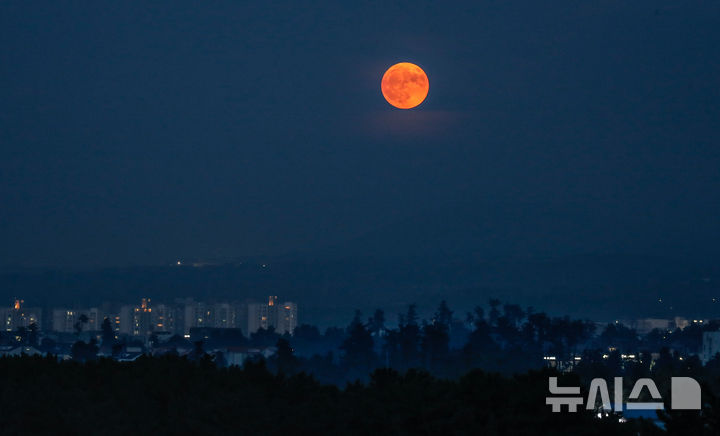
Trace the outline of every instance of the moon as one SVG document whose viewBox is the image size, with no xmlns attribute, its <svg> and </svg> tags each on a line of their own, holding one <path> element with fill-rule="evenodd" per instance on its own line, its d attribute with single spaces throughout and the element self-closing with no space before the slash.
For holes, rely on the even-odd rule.
<svg viewBox="0 0 720 436">
<path fill-rule="evenodd" d="M 384 73 L 381 83 L 381 90 L 384 97 L 392 106 L 402 109 L 409 109 L 419 106 L 425 99 L 429 90 L 429 81 L 425 72 L 418 66 L 414 64 L 406 62 L 402 62 L 392 66 Z"/>
</svg>

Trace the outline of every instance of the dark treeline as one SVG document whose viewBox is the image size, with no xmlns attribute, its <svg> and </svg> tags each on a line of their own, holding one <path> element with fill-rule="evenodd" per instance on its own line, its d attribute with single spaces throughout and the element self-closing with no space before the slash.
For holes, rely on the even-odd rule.
<svg viewBox="0 0 720 436">
<path fill-rule="evenodd" d="M 291 431 L 320 434 L 661 434 L 653 422 L 633 418 L 622 424 L 617 417 L 596 419 L 596 410 L 552 414 L 546 403 L 549 375 L 561 376 L 563 385 L 588 387 L 592 378 L 624 377 L 626 391 L 640 378 L 649 377 L 656 381 L 668 409 L 669 381 L 672 376 L 692 376 L 703 385 L 703 411 L 659 413 L 659 421 L 670 434 L 717 434 L 720 417 L 720 355 L 702 365 L 696 354 L 704 331 L 718 329 L 714 322 L 668 331 L 655 330 L 643 336 L 618 322 L 605 325 L 598 332 L 593 322 L 555 317 L 491 299 L 487 308 L 478 307 L 458 318 L 443 301 L 430 319 L 420 320 L 412 304 L 392 328 L 386 325 L 384 313 L 378 310 L 366 319 L 358 312 L 346 328 L 328 328 L 323 332 L 311 325 L 298 326 L 293 335 L 279 335 L 271 329 L 255 332 L 248 339 L 238 329 L 205 329 L 194 332 L 204 339 L 192 342 L 177 335 L 164 343 L 152 336 L 148 344 L 119 342 L 106 321 L 99 340 L 74 342 L 71 361 L 60 362 L 34 328 L 23 331 L 20 340 L 49 351 L 47 357 L 0 358 L 0 400 L 6 417 L 2 433 L 77 433 L 80 428 L 102 429 L 103 433 L 205 433 L 223 431 L 252 434 L 278 434 Z M 251 356 L 242 367 L 228 364 L 224 354 L 235 348 L 273 350 L 265 357 Z M 145 354 L 133 362 L 117 361 L 127 346 L 143 346 Z M 549 354 L 558 362 L 572 362 L 572 366 L 547 368 Z"/>
<path fill-rule="evenodd" d="M 563 387 L 583 384 L 577 373 L 560 373 L 550 368 L 512 376 L 474 370 L 456 379 L 437 378 L 422 370 L 410 370 L 403 373 L 390 369 L 376 369 L 365 382 L 349 383 L 342 388 L 321 383 L 305 373 L 290 375 L 270 371 L 264 361 L 249 361 L 243 366 L 219 367 L 209 354 L 196 358 L 167 355 L 158 357 L 144 356 L 133 362 L 120 362 L 106 357 L 86 362 L 58 361 L 53 356 L 0 357 L 0 407 L 3 411 L 2 434 L 252 434 L 433 435 L 437 434 L 460 435 L 600 435 L 718 435 L 720 400 L 709 390 L 703 392 L 703 411 L 659 413 L 663 431 L 650 420 L 632 418 L 623 423 L 615 417 L 597 419 L 595 410 L 580 409 L 575 413 L 553 413 L 545 403 L 549 376 L 558 376 Z M 663 369 L 675 374 L 684 373 L 683 368 L 668 366 Z"/>
<path fill-rule="evenodd" d="M 213 355 L 218 365 L 224 366 L 223 351 L 230 347 L 274 348 L 278 364 L 285 373 L 305 372 L 314 375 L 320 382 L 340 385 L 357 379 L 366 380 L 369 373 L 375 368 L 390 368 L 400 371 L 416 368 L 423 369 L 438 377 L 458 377 L 476 368 L 510 375 L 547 366 L 549 357 L 559 364 L 568 362 L 573 366 L 598 360 L 616 372 L 642 361 L 648 364 L 662 355 L 685 360 L 687 364 L 700 365 L 697 356 L 701 346 L 703 332 L 718 330 L 720 326 L 717 322 L 693 323 L 683 329 L 665 330 L 654 329 L 644 336 L 618 322 L 599 327 L 593 322 L 565 317 L 552 317 L 532 309 L 491 299 L 486 307 L 477 306 L 467 313 L 457 315 L 442 301 L 430 319 L 420 320 L 414 304 L 398 317 L 398 324 L 388 327 L 384 311 L 378 310 L 366 318 L 358 311 L 347 327 L 330 327 L 323 332 L 315 326 L 306 324 L 298 326 L 292 334 L 280 335 L 272 329 L 261 329 L 247 337 L 238 329 L 197 329 L 190 340 L 178 335 L 163 341 L 153 334 L 146 343 L 132 337 L 119 340 L 106 319 L 97 337 L 89 340 L 77 340 L 69 351 L 76 361 L 94 360 L 99 355 L 118 357 L 131 347 L 152 355 L 181 354 L 189 350 L 195 355 L 207 352 Z M 61 354 L 62 348 L 32 325 L 14 332 L 0 332 L 0 344 L 10 345 L 20 343 L 33 346 L 46 353 Z M 76 327 L 78 337 L 83 331 L 82 318 Z"/>
<path fill-rule="evenodd" d="M 304 374 L 286 376 L 268 371 L 263 362 L 220 368 L 207 356 L 195 361 L 175 356 L 143 357 L 130 364 L 104 358 L 84 363 L 32 356 L 0 358 L 0 407 L 3 411 L 2 434 L 233 434 L 432 435 L 441 434 L 456 435 L 613 434 L 618 435 L 656 432 L 649 422 L 637 421 L 621 424 L 616 420 L 597 420 L 590 411 L 567 414 L 552 413 L 544 404 L 549 370 L 512 377 L 505 377 L 475 370 L 456 380 L 438 379 L 425 372 L 412 370 L 403 374 L 387 369 L 373 372 L 366 383 L 352 383 L 341 389 L 333 385 L 324 385 Z M 563 375 L 567 384 L 577 383 L 576 377 Z"/>
<path fill-rule="evenodd" d="M 579 362 L 600 359 L 618 371 L 624 367 L 623 355 L 631 355 L 634 363 L 643 356 L 648 364 L 652 355 L 668 354 L 699 364 L 697 356 L 702 342 L 702 332 L 720 329 L 718 323 L 691 324 L 683 329 L 664 331 L 656 329 L 643 336 L 620 323 L 611 323 L 599 328 L 591 321 L 552 316 L 513 304 L 502 304 L 499 300 L 491 299 L 487 307 L 478 306 L 468 313 L 458 316 L 442 301 L 430 320 L 419 320 L 414 304 L 398 316 L 399 322 L 393 329 L 386 325 L 384 312 L 378 310 L 365 320 L 359 311 L 346 328 L 328 328 L 323 334 L 316 326 L 302 325 L 297 327 L 293 335 L 278 336 L 273 330 L 261 330 L 251 335 L 247 345 L 262 347 L 277 344 L 280 364 L 286 372 L 305 372 L 313 374 L 323 382 L 340 384 L 365 377 L 375 368 L 391 368 L 401 371 L 420 367 L 439 377 L 458 377 L 475 368 L 511 375 L 548 365 L 546 358 L 552 357 L 556 363 L 569 362 L 574 366 Z M 213 345 L 212 337 L 207 345 Z"/>
</svg>

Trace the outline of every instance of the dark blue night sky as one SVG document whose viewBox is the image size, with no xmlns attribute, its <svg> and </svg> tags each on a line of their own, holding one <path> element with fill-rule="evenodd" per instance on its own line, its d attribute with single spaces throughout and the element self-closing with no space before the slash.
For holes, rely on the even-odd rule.
<svg viewBox="0 0 720 436">
<path fill-rule="evenodd" d="M 0 2 L 0 266 L 114 266 L 167 263 L 179 258 L 212 258 L 333 252 L 397 256 L 472 252 L 478 256 L 558 256 L 582 253 L 620 253 L 701 258 L 720 254 L 720 1 L 578 1 L 358 2 L 63 2 L 38 0 Z M 419 64 L 430 78 L 428 99 L 416 110 L 400 111 L 386 104 L 379 90 L 384 69 L 401 60 Z"/>
</svg>

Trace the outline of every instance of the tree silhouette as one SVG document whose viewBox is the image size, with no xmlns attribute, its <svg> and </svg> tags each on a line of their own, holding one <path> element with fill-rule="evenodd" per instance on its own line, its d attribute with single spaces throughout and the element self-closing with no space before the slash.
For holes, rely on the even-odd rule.
<svg viewBox="0 0 720 436">
<path fill-rule="evenodd" d="M 83 362 L 91 361 L 96 359 L 98 351 L 97 342 L 93 337 L 89 343 L 83 341 L 79 341 L 75 342 L 71 348 L 71 356 L 74 361 Z"/>
<path fill-rule="evenodd" d="M 361 312 L 357 310 L 354 318 L 347 330 L 347 337 L 339 348 L 344 351 L 343 360 L 343 364 L 350 369 L 367 373 L 374 364 L 376 357 L 373 350 L 374 346 L 373 338 L 368 330 L 361 320 Z"/>
<path fill-rule="evenodd" d="M 421 347 L 425 363 L 425 367 L 433 371 L 437 371 L 444 365 L 448 358 L 449 352 L 449 343 L 448 326 L 439 322 L 432 323 L 424 323 L 423 328 L 423 333 Z"/>
<path fill-rule="evenodd" d="M 274 326 L 270 326 L 268 329 L 260 328 L 256 332 L 252 333 L 250 341 L 253 346 L 264 348 L 273 346 L 278 342 L 276 341 L 280 338 L 280 334 L 276 333 Z"/>
<path fill-rule="evenodd" d="M 419 347 L 421 342 L 420 331 L 417 321 L 416 306 L 412 303 L 408 308 L 407 315 L 401 318 L 399 329 L 399 348 L 400 360 L 399 364 L 401 369 L 407 369 L 417 367 L 421 364 L 420 353 Z"/>
<path fill-rule="evenodd" d="M 277 344 L 276 343 L 277 351 L 275 358 L 275 363 L 279 371 L 285 374 L 292 374 L 296 372 L 298 365 L 297 358 L 293 355 L 293 350 L 288 340 L 284 338 L 279 338 Z"/>
<path fill-rule="evenodd" d="M 468 338 L 468 341 L 462 349 L 466 368 L 481 367 L 486 360 L 488 354 L 496 351 L 497 347 L 491 336 L 491 327 L 484 318 L 484 312 L 481 306 L 476 306 L 473 313 L 468 315 L 468 319 L 472 320 L 473 328 Z"/>
<path fill-rule="evenodd" d="M 449 333 L 452 320 L 452 312 L 448 307 L 444 299 L 440 304 L 432 319 L 431 323 L 424 323 L 421 344 L 421 348 L 425 364 L 427 368 L 433 371 L 438 371 L 445 365 L 449 358 Z"/>
<path fill-rule="evenodd" d="M 76 334 L 79 335 L 83 330 L 84 326 L 88 323 L 89 319 L 86 314 L 81 314 L 78 319 L 78 320 L 74 325 L 75 331 L 76 329 Z"/>
<path fill-rule="evenodd" d="M 525 313 L 519 305 L 515 304 L 505 304 L 503 307 L 504 316 L 512 327 L 516 328 L 520 326 L 522 321 L 525 316 Z"/>
<path fill-rule="evenodd" d="M 495 326 L 500 315 L 498 308 L 500 305 L 500 300 L 493 298 L 489 300 L 490 311 L 489 312 L 489 323 L 491 326 Z"/>
<path fill-rule="evenodd" d="M 102 346 L 107 347 L 111 347 L 115 342 L 115 335 L 110 319 L 107 317 L 105 317 L 101 326 L 102 336 Z"/>
<path fill-rule="evenodd" d="M 368 327 L 371 333 L 376 336 L 381 336 L 384 334 L 385 326 L 385 319 L 384 312 L 378 308 L 370 319 L 368 323 Z"/>
<path fill-rule="evenodd" d="M 207 357 L 207 354 L 204 349 L 204 342 L 202 340 L 194 342 L 194 349 L 188 356 L 190 360 L 199 361 Z"/>
</svg>

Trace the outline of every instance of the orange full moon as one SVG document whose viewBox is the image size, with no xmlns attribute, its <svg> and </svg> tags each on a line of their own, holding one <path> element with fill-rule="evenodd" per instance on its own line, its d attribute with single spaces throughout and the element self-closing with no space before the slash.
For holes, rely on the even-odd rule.
<svg viewBox="0 0 720 436">
<path fill-rule="evenodd" d="M 429 88 L 429 83 L 428 78 L 424 71 L 418 66 L 412 63 L 402 62 L 392 66 L 384 73 L 381 83 L 381 91 L 386 100 L 392 105 L 401 109 L 408 109 L 413 108 L 421 104 L 427 96 Z"/>
</svg>

